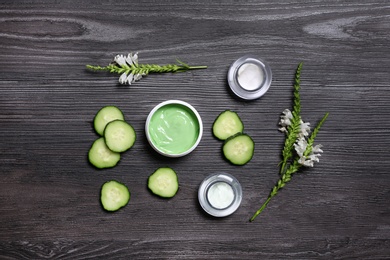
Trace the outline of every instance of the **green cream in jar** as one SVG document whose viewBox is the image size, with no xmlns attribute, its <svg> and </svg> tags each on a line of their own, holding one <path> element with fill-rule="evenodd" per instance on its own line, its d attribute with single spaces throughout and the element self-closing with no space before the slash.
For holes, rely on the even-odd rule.
<svg viewBox="0 0 390 260">
<path fill-rule="evenodd" d="M 191 109 L 179 103 L 172 103 L 160 107 L 152 115 L 148 125 L 148 132 L 150 140 L 157 149 L 166 154 L 170 154 L 172 155 L 184 153 L 192 148 L 197 143 L 200 133 L 200 125 L 197 117 Z"/>
</svg>

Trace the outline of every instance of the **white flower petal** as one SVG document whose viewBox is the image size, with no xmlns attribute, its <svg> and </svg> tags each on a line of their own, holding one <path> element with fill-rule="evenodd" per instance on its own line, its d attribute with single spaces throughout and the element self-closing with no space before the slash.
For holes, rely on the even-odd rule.
<svg viewBox="0 0 390 260">
<path fill-rule="evenodd" d="M 294 147 L 297 153 L 300 157 L 302 157 L 307 148 L 307 142 L 305 138 L 303 137 L 301 138 L 299 138 L 296 142 L 295 144 L 294 142 Z"/>
<path fill-rule="evenodd" d="M 300 157 L 300 160 L 299 158 L 298 163 L 302 164 L 303 166 L 305 162 L 305 157 Z"/>
<path fill-rule="evenodd" d="M 303 156 L 304 151 L 298 144 L 294 143 L 294 147 L 297 153 L 300 157 Z"/>
<path fill-rule="evenodd" d="M 129 74 L 126 80 L 129 85 L 131 85 L 132 84 L 134 75 L 132 73 L 130 74 Z"/>
<path fill-rule="evenodd" d="M 142 75 L 138 73 L 139 74 L 134 75 L 134 79 L 132 80 L 136 81 L 139 81 L 142 77 Z"/>
<path fill-rule="evenodd" d="M 117 55 L 116 57 L 115 55 L 114 61 L 120 66 L 122 66 L 126 64 L 126 61 L 124 56 L 122 55 Z"/>
<path fill-rule="evenodd" d="M 309 160 L 310 160 L 314 162 L 315 160 L 315 162 L 319 162 L 319 158 L 317 158 L 321 155 L 319 154 L 313 154 L 309 155 Z"/>
<path fill-rule="evenodd" d="M 309 122 L 305 123 L 301 120 L 300 121 L 300 135 L 307 136 L 308 136 L 308 135 L 310 131 L 310 124 Z"/>
<path fill-rule="evenodd" d="M 128 65 L 131 66 L 133 63 L 132 59 L 131 54 L 128 54 L 128 55 L 125 59 Z"/>
<path fill-rule="evenodd" d="M 293 117 L 291 111 L 289 109 L 285 109 L 283 112 L 283 113 L 286 118 L 292 119 Z"/>
<path fill-rule="evenodd" d="M 299 163 L 304 166 L 308 167 L 312 167 L 314 166 L 314 162 L 311 160 L 306 160 L 305 157 L 302 157 L 298 160 L 298 164 Z"/>
<path fill-rule="evenodd" d="M 138 52 L 137 52 L 132 56 L 132 60 L 135 65 L 138 65 Z"/>
<path fill-rule="evenodd" d="M 119 77 L 119 83 L 121 84 L 125 84 L 126 82 L 127 75 L 128 74 L 124 73 Z"/>
<path fill-rule="evenodd" d="M 286 127 L 282 127 L 278 129 L 279 131 L 283 132 L 287 132 L 287 128 Z"/>
<path fill-rule="evenodd" d="M 297 144 L 298 142 L 298 144 L 302 149 L 306 150 L 307 146 L 307 144 L 308 144 L 306 139 L 304 138 L 299 138 Z"/>
<path fill-rule="evenodd" d="M 309 167 L 313 167 L 314 165 L 313 161 L 309 160 L 306 160 L 303 164 L 304 166 Z"/>
<path fill-rule="evenodd" d="M 290 120 L 286 118 L 283 118 L 281 119 L 279 124 L 282 126 L 287 126 L 291 125 L 291 121 Z"/>
<path fill-rule="evenodd" d="M 279 125 L 283 126 L 287 126 L 291 125 L 291 120 L 293 117 L 291 111 L 287 109 L 285 109 L 280 117 L 280 120 Z"/>
<path fill-rule="evenodd" d="M 289 109 L 285 109 L 280 117 L 281 119 L 280 118 L 280 122 L 279 124 L 284 127 L 287 126 L 291 125 L 291 121 L 290 121 L 293 117 L 291 111 Z"/>
<path fill-rule="evenodd" d="M 321 149 L 322 145 L 320 144 L 315 146 L 314 146 L 312 150 L 314 154 L 315 153 L 321 153 L 324 151 Z"/>
</svg>

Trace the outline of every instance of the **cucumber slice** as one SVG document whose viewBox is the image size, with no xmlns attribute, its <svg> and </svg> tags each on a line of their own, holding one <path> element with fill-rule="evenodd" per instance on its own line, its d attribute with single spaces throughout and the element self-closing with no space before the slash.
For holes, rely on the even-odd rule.
<svg viewBox="0 0 390 260">
<path fill-rule="evenodd" d="M 109 168 L 113 167 L 119 162 L 120 158 L 120 154 L 112 151 L 106 146 L 105 142 L 103 137 L 101 137 L 96 140 L 95 140 L 90 149 L 88 155 L 89 160 L 91 164 L 98 168 Z"/>
<path fill-rule="evenodd" d="M 101 203 L 104 209 L 108 211 L 116 211 L 123 207 L 127 205 L 130 199 L 130 194 L 129 190 L 126 185 L 114 180 L 112 180 L 103 184 L 101 190 Z"/>
<path fill-rule="evenodd" d="M 252 159 L 254 152 L 254 143 L 252 139 L 249 135 L 243 133 L 239 133 L 231 137 L 226 140 L 223 146 L 223 153 L 226 159 L 230 161 L 233 165 L 243 165 L 247 163 Z"/>
<path fill-rule="evenodd" d="M 109 122 L 105 128 L 104 132 L 104 136 L 105 142 L 108 148 L 114 152 L 119 152 L 117 153 L 123 152 L 131 148 L 135 142 L 136 136 L 135 132 L 132 126 L 126 122 L 122 120 L 116 120 Z"/>
<path fill-rule="evenodd" d="M 105 106 L 98 111 L 94 118 L 94 128 L 97 133 L 102 136 L 103 136 L 104 130 L 107 124 L 112 121 L 117 119 L 122 120 L 124 120 L 124 116 L 121 110 L 118 108 L 114 106 Z"/>
<path fill-rule="evenodd" d="M 164 168 L 160 168 L 156 170 L 153 174 L 149 176 L 148 181 L 148 187 L 151 191 L 154 194 L 161 197 L 166 198 L 170 198 L 174 196 L 177 192 L 179 187 L 178 178 L 176 173 L 173 169 L 166 167 Z"/>
<path fill-rule="evenodd" d="M 240 118 L 237 114 L 236 112 L 230 110 L 226 110 L 220 114 L 216 119 L 213 124 L 212 128 L 214 136 L 221 140 L 225 140 L 230 137 L 240 132 L 243 132 L 244 128 L 244 126 Z"/>
</svg>

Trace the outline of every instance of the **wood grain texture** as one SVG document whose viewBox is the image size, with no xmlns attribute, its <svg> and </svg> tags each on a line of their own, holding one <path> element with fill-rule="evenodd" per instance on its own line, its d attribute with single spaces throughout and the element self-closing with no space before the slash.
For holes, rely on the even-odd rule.
<svg viewBox="0 0 390 260">
<path fill-rule="evenodd" d="M 390 142 L 389 102 L 390 92 L 390 7 L 387 1 L 376 0 L 362 1 L 241 1 L 128 1 L 124 2 L 106 1 L 2 1 L 0 5 L 0 237 L 0 259 L 346 259 L 390 259 L 390 163 L 388 159 Z M 253 223 L 247 222 L 253 213 L 259 208 L 278 178 L 278 165 L 284 138 L 276 129 L 280 113 L 291 106 L 292 81 L 297 64 L 304 61 L 301 82 L 302 116 L 313 125 L 327 112 L 331 113 L 316 141 L 324 145 L 324 153 L 317 165 L 296 175 Z M 177 160 L 158 156 L 148 145 L 143 131 L 147 113 L 158 103 L 168 99 L 181 99 L 192 104 L 202 116 L 205 130 L 201 143 L 193 153 Z M 118 167 L 99 171 L 88 164 L 87 150 L 97 137 L 91 125 L 95 113 L 104 105 L 117 105 L 139 135 L 135 147 L 123 154 Z M 197 201 L 197 189 L 203 178 L 214 171 L 226 171 L 236 176 L 242 185 L 244 196 L 239 210 L 227 218 L 215 219 L 204 214 Z M 271 64 L 273 80 L 270 90 L 261 99 L 249 102 L 238 99 L 228 91 L 226 76 L 229 65 L 238 58 L 249 53 L 257 55 Z M 118 85 L 116 75 L 85 70 L 85 64 L 106 65 L 118 54 L 125 54 L 139 51 L 140 63 L 172 64 L 178 58 L 192 65 L 207 65 L 209 69 L 173 74 L 150 75 L 130 87 Z M 250 163 L 242 167 L 232 166 L 221 157 L 221 143 L 212 136 L 211 127 L 216 116 L 225 109 L 237 110 L 245 125 L 245 130 L 256 142 L 255 156 Z M 180 191 L 172 200 L 161 200 L 150 194 L 146 186 L 147 177 L 159 166 L 170 166 L 179 173 Z M 116 179 L 127 184 L 132 194 L 130 205 L 114 214 L 104 212 L 99 203 L 100 186 L 109 179 Z"/>
</svg>

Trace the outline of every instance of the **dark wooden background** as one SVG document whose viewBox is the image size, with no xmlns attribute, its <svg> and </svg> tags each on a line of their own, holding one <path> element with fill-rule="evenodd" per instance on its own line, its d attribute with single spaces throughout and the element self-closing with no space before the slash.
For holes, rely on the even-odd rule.
<svg viewBox="0 0 390 260">
<path fill-rule="evenodd" d="M 390 145 L 390 8 L 388 0 L 332 1 L 223 1 L 1 1 L 0 8 L 0 259 L 115 259 L 386 259 L 390 259 L 390 163 L 389 159 Z M 303 60 L 301 91 L 303 119 L 314 124 L 327 112 L 331 113 L 316 141 L 324 146 L 324 154 L 316 166 L 301 172 L 273 199 L 266 210 L 252 224 L 247 221 L 260 206 L 279 177 L 278 168 L 284 137 L 277 129 L 280 113 L 286 108 L 291 108 L 293 79 L 296 66 Z M 182 158 L 170 159 L 158 155 L 148 146 L 144 133 L 144 124 L 148 113 L 157 104 L 168 99 L 180 99 L 191 103 L 202 116 L 205 129 L 202 141 L 194 152 Z M 96 137 L 91 124 L 95 113 L 104 105 L 115 105 L 122 109 L 126 118 L 134 127 L 138 136 L 135 146 L 123 155 L 120 164 L 112 169 L 98 170 L 89 165 L 86 154 Z M 225 171 L 236 176 L 242 184 L 244 195 L 241 207 L 231 216 L 219 220 L 204 214 L 197 202 L 197 188 L 205 176 L 216 171 Z M 229 65 L 244 54 L 254 54 L 266 60 L 272 67 L 274 78 L 270 90 L 260 99 L 249 102 L 235 98 L 228 90 L 226 76 Z M 150 75 L 130 87 L 119 85 L 117 74 L 87 72 L 85 64 L 107 65 L 115 55 L 137 51 L 141 63 L 173 64 L 177 58 L 192 65 L 209 65 L 208 69 L 179 74 Z M 221 143 L 212 136 L 211 127 L 216 116 L 225 109 L 237 110 L 245 125 L 245 131 L 253 137 L 257 146 L 252 161 L 243 167 L 232 166 L 221 157 Z M 157 167 L 168 166 L 179 172 L 180 190 L 172 200 L 163 200 L 151 195 L 146 186 L 147 178 Z M 112 178 L 128 185 L 132 195 L 129 205 L 114 214 L 105 213 L 100 206 L 99 195 L 101 185 Z"/>
</svg>

